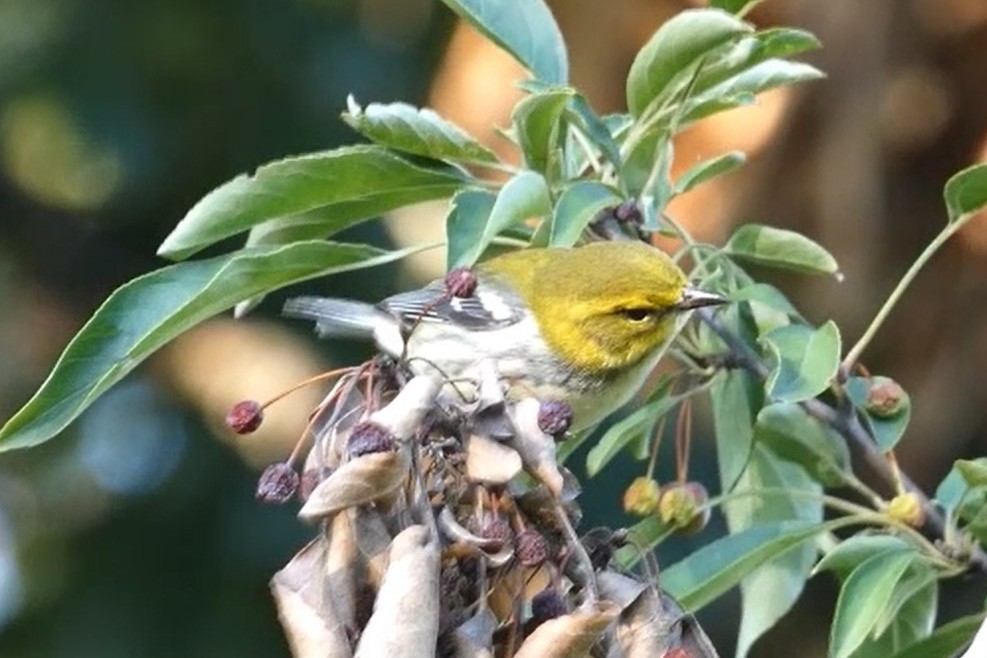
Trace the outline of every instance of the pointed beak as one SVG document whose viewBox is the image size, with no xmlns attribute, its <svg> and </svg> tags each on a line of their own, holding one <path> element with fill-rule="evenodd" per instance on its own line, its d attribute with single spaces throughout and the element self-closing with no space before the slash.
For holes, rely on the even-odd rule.
<svg viewBox="0 0 987 658">
<path fill-rule="evenodd" d="M 704 291 L 688 285 L 683 292 L 682 299 L 674 306 L 678 310 L 689 310 L 707 306 L 727 304 L 730 300 L 720 295 Z"/>
</svg>

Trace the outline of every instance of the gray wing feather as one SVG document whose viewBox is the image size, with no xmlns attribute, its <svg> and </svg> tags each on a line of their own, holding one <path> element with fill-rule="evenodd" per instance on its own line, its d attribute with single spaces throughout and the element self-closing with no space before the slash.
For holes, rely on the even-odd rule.
<svg viewBox="0 0 987 658">
<path fill-rule="evenodd" d="M 375 330 L 379 327 L 381 322 L 394 322 L 393 318 L 371 304 L 349 300 L 311 296 L 289 298 L 285 303 L 282 312 L 285 316 L 316 321 L 315 332 L 322 338 L 333 337 L 373 339 Z"/>
<path fill-rule="evenodd" d="M 389 313 L 400 318 L 404 326 L 408 327 L 420 322 L 447 322 L 469 329 L 479 331 L 500 328 L 513 324 L 522 318 L 521 312 L 510 311 L 514 299 L 505 291 L 488 286 L 481 285 L 474 296 L 467 298 L 446 296 L 443 282 L 440 280 L 420 289 L 398 294 L 383 300 L 378 306 Z M 495 309 L 490 303 L 495 301 L 498 303 Z"/>
</svg>

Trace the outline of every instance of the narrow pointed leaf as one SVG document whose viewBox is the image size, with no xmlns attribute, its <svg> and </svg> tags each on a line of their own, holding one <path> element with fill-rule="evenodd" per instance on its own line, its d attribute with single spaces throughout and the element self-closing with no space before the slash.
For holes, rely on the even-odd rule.
<svg viewBox="0 0 987 658">
<path fill-rule="evenodd" d="M 718 374 L 710 389 L 710 397 L 712 405 L 721 491 L 728 492 L 732 490 L 748 462 L 752 448 L 754 418 L 763 401 L 763 393 L 760 385 L 749 372 L 739 369 L 732 369 Z"/>
<path fill-rule="evenodd" d="M 841 588 L 830 636 L 829 655 L 833 658 L 849 658 L 868 638 L 889 602 L 894 588 L 916 558 L 916 553 L 912 550 L 899 551 L 893 550 L 877 554 L 859 565 L 848 577 Z"/>
<path fill-rule="evenodd" d="M 750 26 L 728 13 L 715 9 L 695 9 L 681 12 L 663 24 L 649 41 L 638 53 L 631 67 L 627 81 L 627 104 L 632 115 L 638 117 L 670 95 L 676 83 L 685 84 L 687 78 L 703 58 L 722 45 L 752 31 Z"/>
<path fill-rule="evenodd" d="M 131 371 L 153 352 L 181 333 L 246 298 L 271 291 L 298 281 L 337 272 L 372 266 L 400 258 L 410 252 L 387 252 L 368 246 L 317 241 L 298 243 L 286 247 L 249 249 L 211 259 L 172 265 L 132 280 L 116 290 L 81 329 L 65 349 L 48 378 L 31 400 L 0 430 L 0 450 L 32 446 L 54 437 L 104 392 Z"/>
<path fill-rule="evenodd" d="M 770 332 L 762 337 L 762 341 L 771 352 L 773 368 L 766 381 L 765 388 L 768 397 L 778 402 L 797 402 L 814 397 L 826 389 L 835 375 L 839 366 L 841 350 L 840 336 L 835 323 L 830 321 L 816 329 L 801 324 L 785 326 Z"/>
<path fill-rule="evenodd" d="M 566 114 L 570 122 L 578 128 L 615 168 L 619 169 L 621 165 L 621 158 L 618 146 L 605 121 L 595 113 L 584 96 L 577 93 L 573 95 L 568 104 Z"/>
<path fill-rule="evenodd" d="M 160 246 L 159 255 L 174 259 L 183 259 L 212 244 L 272 219 L 323 209 L 339 224 L 346 226 L 407 204 L 450 196 L 470 180 L 463 172 L 445 165 L 428 167 L 414 163 L 380 146 L 355 146 L 279 160 L 259 167 L 254 174 L 239 176 L 210 192 L 191 209 Z"/>
<path fill-rule="evenodd" d="M 755 441 L 769 447 L 775 454 L 801 465 L 818 481 L 828 486 L 839 486 L 845 483 L 843 475 L 850 467 L 850 455 L 845 441 L 831 429 L 810 416 L 796 403 L 786 402 L 772 404 L 763 408 L 758 415 L 754 430 Z"/>
<path fill-rule="evenodd" d="M 984 618 L 982 612 L 952 621 L 939 627 L 927 637 L 894 654 L 891 658 L 948 658 L 956 655 L 967 646 L 983 622 Z"/>
<path fill-rule="evenodd" d="M 906 542 L 897 536 L 886 534 L 856 534 L 842 541 L 825 555 L 816 565 L 813 570 L 813 575 L 826 571 L 834 572 L 840 580 L 844 580 L 861 564 L 875 555 L 882 553 L 901 552 L 908 551 L 910 547 Z"/>
<path fill-rule="evenodd" d="M 530 169 L 540 173 L 551 179 L 561 173 L 560 147 L 563 137 L 563 119 L 567 105 L 574 93 L 570 88 L 550 88 L 523 100 L 515 107 L 512 116 L 512 121 L 526 166 Z"/>
<path fill-rule="evenodd" d="M 568 76 L 568 65 L 566 48 L 557 24 L 546 4 L 541 0 L 443 0 L 453 11 L 510 54 L 539 80 L 551 84 L 565 84 Z"/>
<path fill-rule="evenodd" d="M 731 237 L 724 249 L 727 254 L 734 257 L 766 266 L 777 267 L 807 273 L 840 274 L 836 260 L 822 247 L 810 239 L 796 232 L 757 224 L 748 224 L 739 228 Z"/>
<path fill-rule="evenodd" d="M 762 564 L 786 552 L 820 533 L 850 524 L 854 519 L 842 518 L 820 524 L 806 521 L 787 521 L 757 526 L 741 532 L 723 537 L 701 548 L 679 562 L 667 568 L 661 575 L 661 587 L 674 597 L 689 611 L 696 611 L 740 583 L 742 579 Z"/>
<path fill-rule="evenodd" d="M 735 499 L 724 504 L 723 509 L 731 534 L 772 522 L 795 520 L 821 523 L 823 516 L 821 495 L 823 489 L 799 466 L 780 459 L 762 445 L 755 445 L 751 458 L 733 491 L 738 494 L 749 492 L 749 496 L 738 495 Z M 817 556 L 818 550 L 813 542 L 803 542 L 752 571 L 741 583 L 742 613 L 735 656 L 744 658 L 755 641 L 775 624 L 793 605 L 801 593 Z M 758 495 L 764 489 L 779 491 L 813 492 L 819 495 L 818 501 L 802 495 L 775 493 L 769 495 Z"/>
<path fill-rule="evenodd" d="M 488 164 L 498 162 L 497 156 L 460 127 L 428 108 L 418 108 L 401 102 L 386 104 L 372 103 L 363 108 L 350 96 L 348 100 L 348 111 L 343 113 L 342 119 L 355 130 L 377 144 L 412 154 L 436 159 L 460 162 Z"/>
<path fill-rule="evenodd" d="M 946 184 L 944 190 L 944 196 L 950 224 L 966 220 L 970 215 L 987 206 L 987 164 L 978 164 L 963 170 L 952 176 Z"/>
<path fill-rule="evenodd" d="M 723 175 L 740 167 L 746 162 L 746 155 L 740 151 L 732 151 L 708 160 L 698 163 L 685 172 L 675 183 L 673 191 L 675 195 L 684 194 L 700 184 L 719 176 Z"/>
<path fill-rule="evenodd" d="M 668 379 L 651 395 L 648 403 L 625 418 L 611 426 L 588 453 L 586 464 L 587 474 L 592 477 L 599 473 L 624 447 L 638 439 L 643 435 L 649 435 L 659 420 L 681 401 L 682 397 L 667 395 L 672 380 Z"/>
<path fill-rule="evenodd" d="M 543 176 L 531 171 L 522 171 L 509 180 L 501 189 L 485 215 L 489 197 L 470 195 L 457 197 L 447 223 L 447 233 L 449 245 L 448 262 L 450 267 L 467 266 L 473 265 L 497 235 L 509 227 L 530 218 L 546 216 L 551 210 L 548 189 Z"/>
</svg>

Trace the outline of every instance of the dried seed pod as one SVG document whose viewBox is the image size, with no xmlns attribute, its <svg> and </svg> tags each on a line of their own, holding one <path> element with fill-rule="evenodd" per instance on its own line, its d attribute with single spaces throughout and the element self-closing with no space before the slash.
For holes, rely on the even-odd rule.
<svg viewBox="0 0 987 658">
<path fill-rule="evenodd" d="M 389 564 L 374 606 L 374 612 L 364 629 L 355 653 L 355 658 L 418 658 L 432 655 L 435 651 L 439 622 L 439 585 L 440 553 L 438 544 L 427 527 L 415 524 L 394 537 L 389 553 Z"/>
<path fill-rule="evenodd" d="M 273 576 L 270 585 L 277 608 L 279 619 L 295 658 L 351 658 L 352 654 L 346 632 L 346 623 L 338 617 L 335 607 L 323 596 L 322 579 L 326 556 L 325 551 L 325 541 L 315 540 L 302 549 L 288 564 Z"/>
<path fill-rule="evenodd" d="M 237 434 L 248 434 L 257 430 L 262 423 L 264 415 L 263 409 L 259 403 L 253 400 L 246 400 L 236 403 L 230 410 L 225 419 L 226 424 Z"/>
<path fill-rule="evenodd" d="M 527 471 L 545 485 L 554 496 L 558 497 L 562 494 L 565 482 L 556 459 L 556 448 L 554 440 L 539 428 L 538 417 L 541 405 L 539 401 L 533 398 L 526 398 L 519 401 L 512 410 L 512 417 L 516 431 L 515 436 L 509 443 L 521 456 L 523 466 Z"/>
<path fill-rule="evenodd" d="M 617 606 L 608 602 L 602 602 L 544 622 L 529 635 L 515 654 L 513 658 L 565 658 L 587 654 L 619 612 Z"/>
<path fill-rule="evenodd" d="M 299 519 L 310 522 L 318 521 L 343 509 L 373 502 L 386 497 L 395 491 L 404 483 L 410 466 L 411 460 L 408 447 L 404 447 L 396 452 L 385 452 L 368 454 L 345 463 L 314 489 L 299 513 Z"/>
<path fill-rule="evenodd" d="M 522 461 L 520 455 L 513 449 L 500 443 L 479 435 L 472 435 L 468 440 L 466 451 L 466 474 L 469 481 L 498 485 L 504 485 L 520 472 L 522 468 Z"/>
</svg>

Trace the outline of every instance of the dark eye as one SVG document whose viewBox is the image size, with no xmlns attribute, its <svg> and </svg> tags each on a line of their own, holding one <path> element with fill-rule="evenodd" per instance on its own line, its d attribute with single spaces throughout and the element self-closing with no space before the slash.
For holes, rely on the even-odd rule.
<svg viewBox="0 0 987 658">
<path fill-rule="evenodd" d="M 652 310 L 641 308 L 628 308 L 626 309 L 622 309 L 618 312 L 627 320 L 633 322 L 642 322 L 646 321 L 652 317 Z"/>
</svg>

